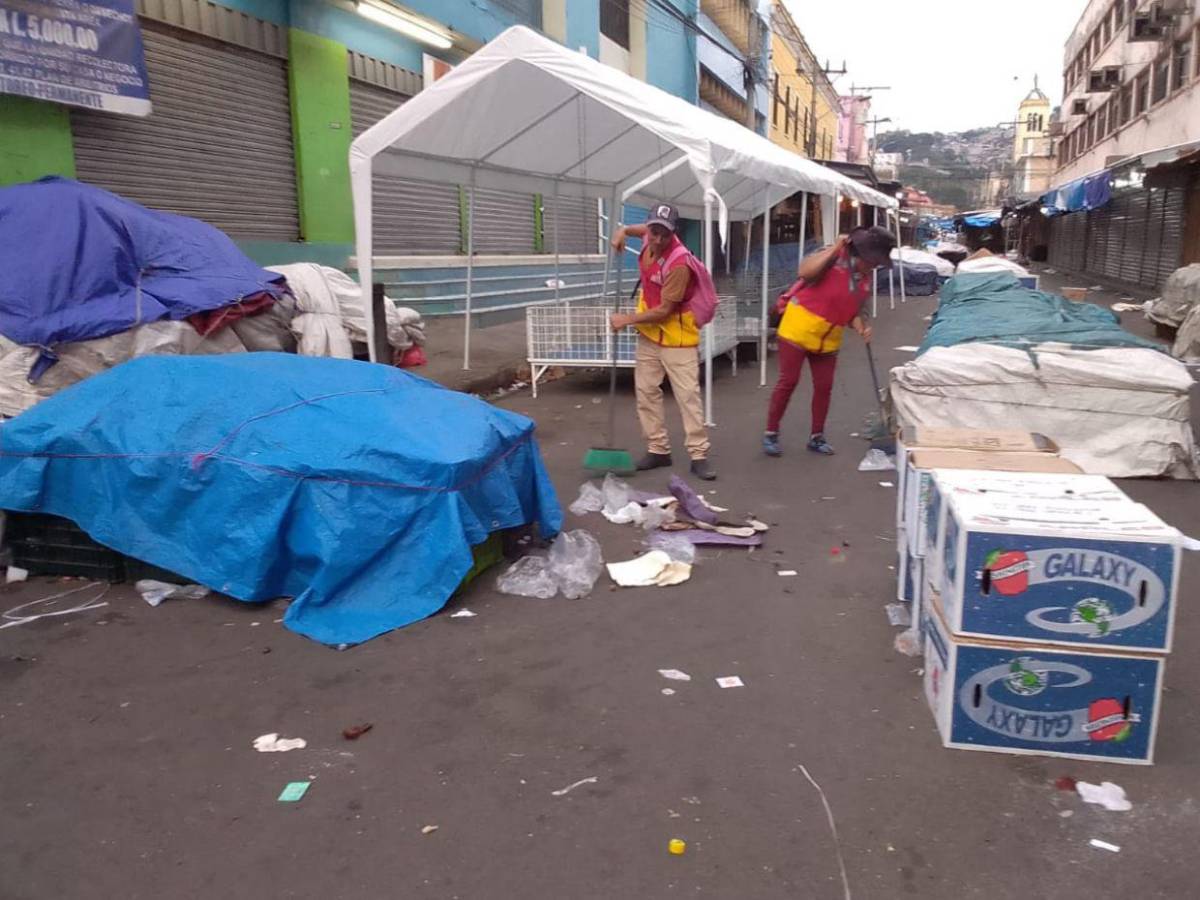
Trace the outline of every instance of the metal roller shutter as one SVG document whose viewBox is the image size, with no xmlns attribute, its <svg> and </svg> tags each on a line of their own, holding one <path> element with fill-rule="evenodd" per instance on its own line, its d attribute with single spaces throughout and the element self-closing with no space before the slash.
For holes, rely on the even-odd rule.
<svg viewBox="0 0 1200 900">
<path fill-rule="evenodd" d="M 456 255 L 464 251 L 460 226 L 459 190 L 456 186 L 403 180 L 376 175 L 373 180 L 372 208 L 374 252 L 379 255 Z M 356 136 L 394 110 L 409 98 L 405 95 L 352 78 L 350 88 L 352 128 Z"/>
<path fill-rule="evenodd" d="M 598 246 L 598 205 L 594 198 L 564 195 L 559 196 L 556 206 L 553 196 L 543 195 L 543 222 L 544 237 L 543 246 L 546 253 L 553 253 L 554 227 L 558 219 L 558 237 L 560 253 L 583 254 L 596 254 Z"/>
<path fill-rule="evenodd" d="M 71 114 L 78 177 L 147 206 L 199 218 L 238 238 L 294 241 L 300 238 L 286 63 L 281 59 L 209 40 L 188 40 L 147 27 L 143 21 L 143 37 L 154 112 L 144 120 L 75 109 Z"/>
<path fill-rule="evenodd" d="M 475 208 L 474 253 L 479 254 L 530 254 L 536 251 L 535 236 L 535 197 L 531 194 L 492 190 L 476 189 Z"/>
</svg>

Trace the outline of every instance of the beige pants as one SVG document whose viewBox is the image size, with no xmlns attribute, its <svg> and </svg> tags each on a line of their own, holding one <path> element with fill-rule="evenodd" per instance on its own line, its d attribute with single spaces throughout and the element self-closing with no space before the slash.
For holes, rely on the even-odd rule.
<svg viewBox="0 0 1200 900">
<path fill-rule="evenodd" d="M 710 446 L 704 424 L 699 381 L 699 359 L 698 348 L 665 348 L 639 335 L 636 356 L 635 381 L 638 414 L 642 430 L 650 453 L 670 454 L 670 443 L 664 415 L 663 379 L 668 378 L 685 427 L 687 452 L 691 459 L 707 459 Z"/>
</svg>

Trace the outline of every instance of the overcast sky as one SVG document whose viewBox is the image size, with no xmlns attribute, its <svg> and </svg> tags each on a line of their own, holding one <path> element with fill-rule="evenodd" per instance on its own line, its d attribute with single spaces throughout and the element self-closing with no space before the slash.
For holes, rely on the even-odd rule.
<svg viewBox="0 0 1200 900">
<path fill-rule="evenodd" d="M 833 79 L 839 93 L 848 94 L 852 85 L 889 85 L 892 89 L 873 93 L 872 114 L 893 119 L 878 130 L 959 131 L 1011 121 L 1038 74 L 1041 86 L 1056 106 L 1061 100 L 1063 47 L 1088 0 L 1006 0 L 998 4 L 944 3 L 913 0 L 784 0 L 814 53 L 823 64 L 828 57 L 831 68 L 840 69 L 845 58 L 848 74 Z"/>
</svg>

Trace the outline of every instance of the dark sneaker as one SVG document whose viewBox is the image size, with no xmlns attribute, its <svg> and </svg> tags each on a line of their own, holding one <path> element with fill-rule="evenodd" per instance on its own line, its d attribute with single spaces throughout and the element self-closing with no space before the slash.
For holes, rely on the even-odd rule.
<svg viewBox="0 0 1200 900">
<path fill-rule="evenodd" d="M 664 454 L 648 453 L 635 464 L 638 471 L 645 471 L 658 468 L 669 467 L 672 465 L 672 458 L 670 454 Z"/>
<path fill-rule="evenodd" d="M 691 462 L 690 470 L 692 475 L 703 481 L 713 481 L 717 478 L 716 474 L 710 467 L 707 459 L 696 459 Z"/>
<path fill-rule="evenodd" d="M 763 452 L 768 456 L 773 457 L 780 457 L 782 453 L 778 434 L 767 433 L 763 436 L 762 443 Z"/>
<path fill-rule="evenodd" d="M 810 439 L 807 445 L 807 449 L 812 452 L 824 455 L 835 455 L 835 450 L 826 440 L 823 434 L 815 434 Z"/>
</svg>

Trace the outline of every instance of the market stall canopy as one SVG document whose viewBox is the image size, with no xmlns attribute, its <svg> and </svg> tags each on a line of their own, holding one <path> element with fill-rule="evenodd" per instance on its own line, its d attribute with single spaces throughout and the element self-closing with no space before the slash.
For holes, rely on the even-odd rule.
<svg viewBox="0 0 1200 900">
<path fill-rule="evenodd" d="M 766 200 L 773 203 L 800 190 L 826 195 L 840 194 L 869 205 L 894 209 L 896 200 L 777 146 L 735 122 L 713 114 L 522 27 L 513 27 L 358 137 L 350 149 L 359 235 L 369 228 L 370 174 L 508 190 L 550 194 L 557 183 L 563 196 L 610 197 L 614 186 L 623 191 L 635 188 L 628 201 L 647 206 L 666 200 L 674 204 L 685 217 L 702 218 L 706 190 L 716 191 L 732 220 L 761 216 Z"/>
</svg>

